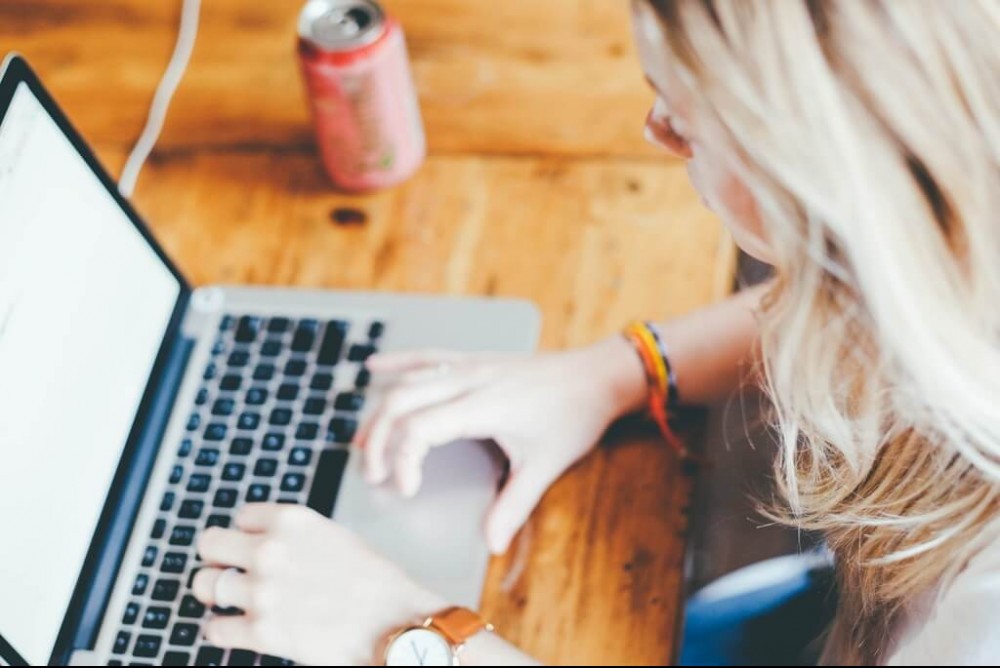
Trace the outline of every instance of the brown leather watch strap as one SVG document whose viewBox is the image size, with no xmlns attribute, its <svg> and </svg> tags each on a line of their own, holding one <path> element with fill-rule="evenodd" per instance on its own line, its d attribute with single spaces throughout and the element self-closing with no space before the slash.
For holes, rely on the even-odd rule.
<svg viewBox="0 0 1000 668">
<path fill-rule="evenodd" d="M 475 612 L 467 608 L 455 606 L 447 608 L 434 615 L 430 619 L 430 626 L 438 630 L 454 645 L 461 645 L 474 635 L 483 629 L 492 630 L 492 626 L 486 622 Z"/>
</svg>

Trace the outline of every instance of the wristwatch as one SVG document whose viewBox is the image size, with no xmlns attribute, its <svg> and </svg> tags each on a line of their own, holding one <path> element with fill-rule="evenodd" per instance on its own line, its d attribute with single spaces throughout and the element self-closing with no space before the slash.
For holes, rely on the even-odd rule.
<svg viewBox="0 0 1000 668">
<path fill-rule="evenodd" d="M 482 630 L 493 631 L 493 627 L 482 619 L 477 613 L 462 607 L 449 607 L 427 618 L 422 624 L 405 627 L 391 636 L 386 646 L 384 656 L 384 666 L 460 666 L 459 654 L 468 639 Z"/>
</svg>

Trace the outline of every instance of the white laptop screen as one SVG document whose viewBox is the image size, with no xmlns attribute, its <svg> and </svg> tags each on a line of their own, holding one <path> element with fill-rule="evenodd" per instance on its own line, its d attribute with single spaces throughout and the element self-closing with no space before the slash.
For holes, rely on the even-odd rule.
<svg viewBox="0 0 1000 668">
<path fill-rule="evenodd" d="M 32 665 L 47 664 L 153 366 L 182 287 L 23 81 L 18 87 L 0 127 L 0 536 L 0 635 Z"/>
</svg>

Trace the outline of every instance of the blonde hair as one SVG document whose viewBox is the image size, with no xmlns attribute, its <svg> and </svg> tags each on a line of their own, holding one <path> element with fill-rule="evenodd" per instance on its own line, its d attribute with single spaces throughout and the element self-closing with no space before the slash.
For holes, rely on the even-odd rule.
<svg viewBox="0 0 1000 668">
<path fill-rule="evenodd" d="M 832 659 L 852 663 L 885 660 L 890 629 L 905 604 L 922 594 L 941 590 L 986 541 L 997 537 L 990 526 L 1000 506 L 1000 3 L 990 0 L 956 2 L 780 0 L 764 1 L 644 0 L 658 13 L 673 56 L 672 66 L 704 133 L 698 146 L 743 181 L 756 199 L 778 276 L 762 311 L 764 371 L 782 452 L 776 468 L 790 523 L 824 532 L 838 562 L 840 609 L 831 636 Z"/>
</svg>

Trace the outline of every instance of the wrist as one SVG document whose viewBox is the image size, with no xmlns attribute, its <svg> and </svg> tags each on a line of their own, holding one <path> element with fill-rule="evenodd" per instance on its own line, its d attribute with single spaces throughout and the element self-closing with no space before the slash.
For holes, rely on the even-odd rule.
<svg viewBox="0 0 1000 668">
<path fill-rule="evenodd" d="M 620 335 L 616 335 L 590 346 L 589 351 L 596 363 L 597 383 L 607 392 L 607 400 L 613 412 L 612 420 L 628 414 L 642 410 L 646 405 L 648 394 L 648 387 L 642 362 L 632 345 Z"/>
</svg>

